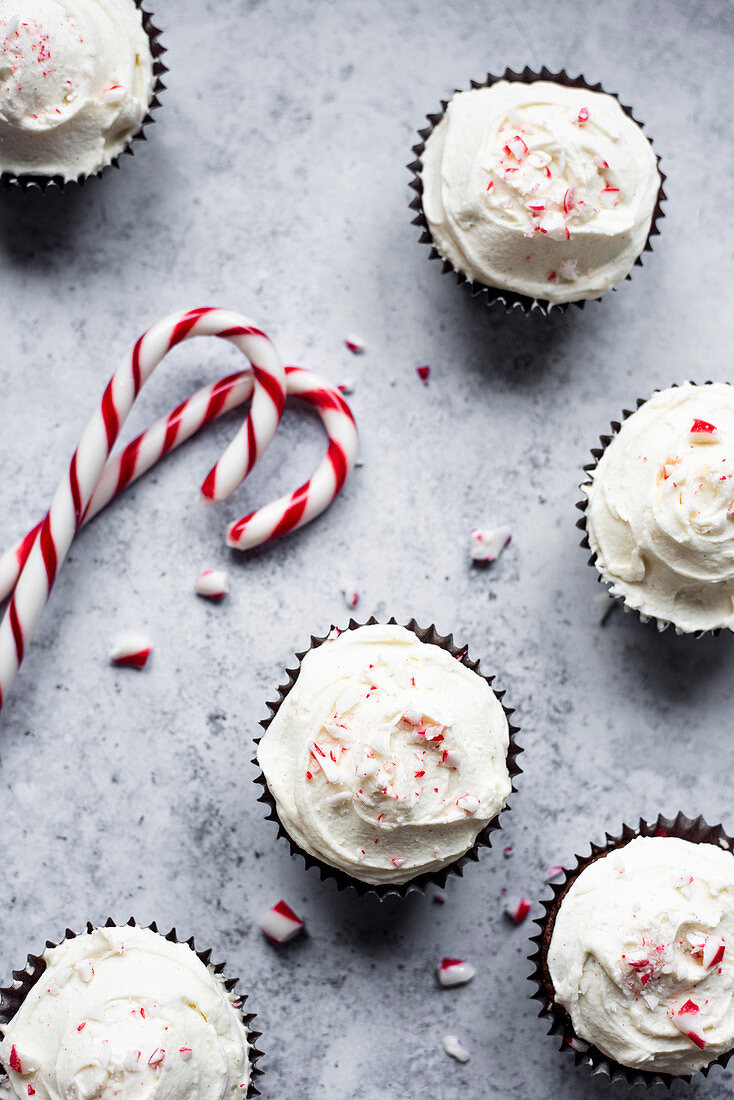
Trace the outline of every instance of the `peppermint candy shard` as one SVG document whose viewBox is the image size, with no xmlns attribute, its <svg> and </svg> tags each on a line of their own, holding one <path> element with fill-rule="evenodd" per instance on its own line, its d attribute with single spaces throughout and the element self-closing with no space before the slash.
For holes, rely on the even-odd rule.
<svg viewBox="0 0 734 1100">
<path fill-rule="evenodd" d="M 518 900 L 510 903 L 505 910 L 508 917 L 517 925 L 521 924 L 527 917 L 531 908 L 531 903 L 528 898 L 523 897 Z"/>
<path fill-rule="evenodd" d="M 462 1063 L 468 1062 L 470 1058 L 469 1052 L 458 1037 L 453 1035 L 444 1035 L 442 1040 L 444 1049 L 449 1056 Z"/>
<path fill-rule="evenodd" d="M 279 900 L 259 921 L 259 926 L 269 941 L 275 944 L 282 944 L 288 942 L 301 932 L 305 927 L 304 923 L 283 900 Z"/>
<path fill-rule="evenodd" d="M 422 382 L 426 384 L 428 383 L 431 368 L 427 365 L 424 365 L 416 367 L 416 373 Z"/>
<path fill-rule="evenodd" d="M 350 334 L 345 338 L 344 343 L 347 349 L 356 355 L 362 353 L 364 349 L 364 342 L 361 337 L 355 334 Z"/>
<path fill-rule="evenodd" d="M 213 601 L 221 601 L 229 590 L 229 576 L 224 570 L 205 569 L 195 581 L 194 588 L 197 595 Z"/>
<path fill-rule="evenodd" d="M 128 667 L 140 670 L 144 669 L 152 652 L 152 643 L 146 634 L 139 633 L 130 633 L 118 637 L 114 643 L 109 655 L 113 664 L 120 667 Z"/>
<path fill-rule="evenodd" d="M 689 998 L 679 1009 L 670 1016 L 672 1023 L 680 1032 L 700 1049 L 704 1049 L 706 1045 L 702 1027 L 699 1021 L 699 1006 Z"/>
<path fill-rule="evenodd" d="M 440 984 L 444 987 L 451 987 L 467 983 L 475 976 L 476 972 L 475 968 L 463 960 L 455 958 L 446 957 L 441 960 L 437 971 Z"/>
<path fill-rule="evenodd" d="M 717 433 L 717 427 L 710 423 L 700 419 L 694 419 L 689 432 L 689 437 L 691 442 L 700 443 L 707 443 L 715 441 Z"/>
<path fill-rule="evenodd" d="M 495 528 L 472 528 L 470 535 L 470 555 L 472 560 L 478 562 L 493 562 L 497 560 L 503 551 L 511 541 L 511 530 L 505 526 Z"/>
</svg>

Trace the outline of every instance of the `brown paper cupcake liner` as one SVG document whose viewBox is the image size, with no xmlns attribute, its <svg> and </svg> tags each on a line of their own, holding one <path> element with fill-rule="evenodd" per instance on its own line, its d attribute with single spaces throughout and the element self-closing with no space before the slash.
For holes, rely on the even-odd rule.
<svg viewBox="0 0 734 1100">
<path fill-rule="evenodd" d="M 147 112 L 139 128 L 122 151 L 107 164 L 93 173 L 80 175 L 77 179 L 65 180 L 61 175 L 49 176 L 26 173 L 18 174 L 7 172 L 0 173 L 0 185 L 4 190 L 17 189 L 24 191 L 33 190 L 43 192 L 54 190 L 62 192 L 73 185 L 83 186 L 87 180 L 100 177 L 109 169 L 121 167 L 120 158 L 125 155 L 134 155 L 133 145 L 137 141 L 148 140 L 143 128 L 156 121 L 152 113 L 161 106 L 160 95 L 166 88 L 162 78 L 168 69 L 162 60 L 166 50 L 160 39 L 161 31 L 154 25 L 152 15 L 143 8 L 141 0 L 133 0 L 141 13 L 143 28 L 148 37 L 153 61 L 153 72 L 154 80 L 152 96 Z"/>
<path fill-rule="evenodd" d="M 563 313 L 570 305 L 583 309 L 586 301 L 602 299 L 585 299 L 556 303 L 472 281 L 442 256 L 435 246 L 422 204 L 423 186 L 421 175 L 423 154 L 427 140 L 444 115 L 450 100 L 441 100 L 441 110 L 426 116 L 429 125 L 418 132 L 420 140 L 412 149 L 416 159 L 407 166 L 412 176 L 409 186 L 416 193 L 408 205 L 415 213 L 412 223 L 422 230 L 419 242 L 430 246 L 429 259 L 442 261 L 442 274 L 454 274 L 458 285 L 465 285 L 473 298 L 482 298 L 486 307 L 498 303 L 508 311 L 518 309 L 527 315 L 535 312 L 548 317 L 552 312 Z M 591 92 L 602 92 L 616 99 L 625 113 L 644 131 L 644 126 L 635 117 L 631 108 L 622 103 L 617 93 L 607 93 L 600 83 L 591 84 L 581 75 L 572 78 L 564 69 L 555 73 L 544 67 L 537 72 L 526 66 L 520 73 L 509 68 L 500 76 L 488 74 L 484 81 L 470 81 L 470 90 L 489 87 L 500 81 L 530 83 L 540 80 L 551 81 L 568 87 L 585 89 Z M 642 251 L 632 266 L 642 266 L 644 252 L 652 251 L 651 238 L 659 234 L 658 221 L 665 217 L 661 202 L 668 199 L 663 188 L 667 178 L 660 165 L 660 156 L 655 153 L 660 180 L 660 185 L 647 239 Z M 624 279 L 631 279 L 632 271 Z M 454 95 L 462 90 L 455 89 Z"/>
<path fill-rule="evenodd" d="M 276 804 L 255 755 L 253 762 L 258 768 L 256 783 L 263 788 L 258 800 L 268 807 L 267 819 L 276 822 L 278 838 L 283 837 L 288 841 L 292 856 L 303 858 L 307 870 L 313 867 L 318 869 L 321 880 L 332 879 L 339 890 L 353 889 L 359 897 L 372 893 L 381 900 L 390 896 L 406 897 L 410 893 L 424 893 L 430 885 L 444 889 L 447 878 L 453 875 L 462 876 L 466 865 L 479 860 L 479 849 L 491 847 L 491 833 L 501 828 L 500 816 L 511 809 L 507 803 L 492 821 L 482 828 L 471 848 L 456 860 L 437 871 L 424 873 L 404 883 L 370 884 L 349 875 L 315 857 L 295 843 L 280 820 Z M 519 728 L 510 721 L 515 708 L 508 708 L 503 701 L 506 692 L 493 687 L 497 677 L 484 675 L 479 668 L 480 662 L 468 657 L 468 646 L 458 647 L 454 642 L 452 634 L 441 636 L 434 625 L 423 629 L 412 619 L 403 626 L 424 643 L 437 645 L 448 652 L 468 668 L 479 675 L 488 683 L 501 705 L 508 720 L 509 744 L 506 760 L 511 782 L 511 794 L 516 792 L 515 778 L 523 772 L 516 759 L 523 750 L 517 743 L 516 738 Z M 297 668 L 286 668 L 287 682 L 278 688 L 278 699 L 266 704 L 271 714 L 259 724 L 266 731 L 278 710 L 298 679 L 302 662 L 307 653 L 321 645 L 332 637 L 334 630 L 354 630 L 366 625 L 380 625 L 380 621 L 373 616 L 365 623 L 360 623 L 352 618 L 345 628 L 334 628 L 324 637 L 311 636 L 309 648 L 296 654 Z M 396 618 L 390 618 L 386 625 L 398 625 Z M 255 739 L 256 746 L 260 744 L 261 736 Z"/>
<path fill-rule="evenodd" d="M 593 1075 L 607 1076 L 612 1084 L 618 1081 L 625 1082 L 630 1088 L 643 1083 L 647 1087 L 663 1085 L 669 1088 L 676 1081 L 689 1082 L 700 1074 L 706 1076 L 714 1065 L 725 1067 L 734 1052 L 734 1047 L 692 1075 L 676 1075 L 627 1067 L 606 1055 L 594 1045 L 576 1035 L 568 1011 L 555 1000 L 554 989 L 547 965 L 547 955 L 558 910 L 566 894 L 583 870 L 610 851 L 622 847 L 635 837 L 670 836 L 696 843 L 710 843 L 734 853 L 734 840 L 727 835 L 721 825 L 709 826 L 702 816 L 691 819 L 679 812 L 673 819 L 660 815 L 651 824 L 641 819 L 637 827 L 624 825 L 618 837 L 606 832 L 603 844 L 591 843 L 589 856 L 576 855 L 574 867 L 564 868 L 564 880 L 550 885 L 553 895 L 540 903 L 544 913 L 534 920 L 540 931 L 530 939 L 537 947 L 528 960 L 534 964 L 534 970 L 528 979 L 537 987 L 531 996 L 540 1003 L 539 1017 L 551 1020 L 547 1034 L 561 1036 L 560 1050 L 573 1053 L 576 1065 L 585 1067 Z"/>
<path fill-rule="evenodd" d="M 6 987 L 0 987 L 0 1031 L 7 1026 L 20 1008 L 29 992 L 45 971 L 46 964 L 42 954 L 38 955 L 28 954 L 26 966 L 22 970 L 13 971 L 13 983 Z M 249 1046 L 250 1081 L 246 1095 L 247 1099 L 261 1095 L 255 1083 L 264 1073 L 256 1064 L 263 1056 L 263 1052 L 255 1045 L 262 1033 L 253 1029 L 252 1025 L 256 1018 L 256 1013 L 246 1011 L 247 995 L 238 993 L 236 997 L 241 1003 L 241 1016 L 247 1032 Z M 211 963 L 212 949 L 198 950 L 193 937 L 181 941 L 173 927 L 163 938 L 175 943 L 185 943 L 208 969 L 218 976 L 223 975 L 227 963 Z M 90 933 L 97 927 L 121 927 L 109 917 L 103 926 L 96 926 L 88 922 L 83 932 Z M 155 922 L 147 925 L 138 925 L 134 918 L 127 920 L 127 926 L 146 928 L 158 934 L 159 930 Z M 238 979 L 222 977 L 222 982 L 228 993 L 233 993 L 237 984 Z M 75 938 L 82 934 L 66 928 L 62 942 Z M 46 950 L 56 947 L 58 943 L 47 939 Z"/>
<path fill-rule="evenodd" d="M 593 461 L 583 466 L 586 477 L 579 487 L 584 496 L 576 504 L 576 508 L 583 514 L 576 522 L 576 527 L 584 533 L 579 545 L 591 553 L 586 563 L 596 569 L 598 582 L 606 585 L 610 601 L 617 602 L 625 613 L 636 613 L 643 624 L 654 623 L 658 632 L 663 632 L 673 625 L 676 634 L 699 638 L 709 635 L 716 636 L 721 633 L 721 628 L 689 632 L 680 631 L 671 620 L 663 620 L 646 614 L 628 604 L 622 594 L 614 594 L 609 589 L 614 582 L 603 575 L 598 564 L 598 555 L 591 549 L 587 524 L 588 492 L 593 480 L 592 474 L 606 448 L 619 431 L 623 423 L 656 393 L 661 392 L 658 387 L 648 398 L 637 398 L 634 409 L 624 409 L 619 420 L 611 421 L 610 432 L 599 437 L 601 446 L 590 449 Z M 677 388 L 678 383 L 673 383 L 670 388 Z M 711 380 L 701 385 L 712 385 Z M 690 385 L 700 385 L 691 381 Z"/>
</svg>

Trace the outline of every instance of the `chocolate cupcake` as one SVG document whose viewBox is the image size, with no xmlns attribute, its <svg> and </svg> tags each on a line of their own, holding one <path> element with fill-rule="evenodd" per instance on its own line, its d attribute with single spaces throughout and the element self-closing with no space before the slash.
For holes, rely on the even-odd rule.
<svg viewBox="0 0 734 1100">
<path fill-rule="evenodd" d="M 432 883 L 443 886 L 449 873 L 461 873 L 467 859 L 476 859 L 479 846 L 486 845 L 513 788 L 512 780 L 519 772 L 513 726 L 490 677 L 479 674 L 478 663 L 432 627 L 424 631 L 413 620 L 405 627 L 372 619 L 365 626 L 352 621 L 347 629 L 313 641 L 274 703 L 256 754 L 264 800 L 293 852 L 343 887 L 352 886 L 360 893 L 404 894 Z"/>
<path fill-rule="evenodd" d="M 577 1063 L 632 1085 L 665 1083 L 707 1072 L 714 1063 L 726 1065 L 734 1049 L 734 842 L 718 827 L 679 815 L 674 819 L 659 818 L 651 824 L 641 821 L 636 830 L 625 825 L 619 837 L 607 836 L 605 845 L 592 845 L 589 857 L 577 859 L 563 882 L 553 886 L 553 897 L 545 903 L 534 955 L 536 997 L 542 1004 L 540 1015 L 551 1018 L 550 1034 L 562 1034 L 562 1049 L 574 1050 Z"/>
<path fill-rule="evenodd" d="M 61 945 L 48 944 L 43 956 L 29 956 L 26 969 L 14 972 L 14 984 L 0 991 L 0 1061 L 8 1074 L 10 1094 L 19 1098 L 35 1096 L 40 1100 L 69 1100 L 73 1097 L 119 1098 L 164 1095 L 172 1100 L 211 1100 L 260 1095 L 253 1082 L 260 1072 L 254 1063 L 261 1055 L 252 1044 L 260 1035 L 250 1029 L 254 1016 L 242 1010 L 243 999 L 233 992 L 235 981 L 222 976 L 223 964 L 210 964 L 211 951 L 197 952 L 193 939 L 179 943 L 174 929 L 164 938 L 155 927 L 141 928 L 132 921 L 120 928 L 110 921 L 102 929 L 89 926 L 80 936 L 68 930 Z"/>
<path fill-rule="evenodd" d="M 421 240 L 432 245 L 431 257 L 444 260 L 444 272 L 454 271 L 474 294 L 484 294 L 486 301 L 545 313 L 600 296 L 628 277 L 656 232 L 664 181 L 651 145 L 630 110 L 596 84 L 543 69 L 538 75 L 527 69 L 518 74 L 509 69 L 501 78 L 491 76 L 442 102 L 442 111 L 428 116 L 430 125 L 421 132 L 412 165 L 415 221 L 424 231 Z"/>
<path fill-rule="evenodd" d="M 602 447 L 592 452 L 596 461 L 585 468 L 589 476 L 581 488 L 587 499 L 578 505 L 585 514 L 579 523 L 601 579 L 610 585 L 610 594 L 622 600 L 626 608 L 637 611 L 644 621 L 654 619 L 661 630 L 672 623 L 677 633 L 696 634 L 734 628 L 734 387 L 725 383 L 685 384 L 656 392 L 648 401 L 639 400 L 636 412 L 624 412 L 622 422 L 613 422 L 611 435 L 602 437 Z"/>
<path fill-rule="evenodd" d="M 149 15 L 133 0 L 0 0 L 0 175 L 4 184 L 45 188 L 50 182 L 62 187 L 72 181 L 82 181 L 117 161 L 151 119 L 150 113 L 157 105 L 165 70 L 161 57 L 164 51 Z"/>
</svg>

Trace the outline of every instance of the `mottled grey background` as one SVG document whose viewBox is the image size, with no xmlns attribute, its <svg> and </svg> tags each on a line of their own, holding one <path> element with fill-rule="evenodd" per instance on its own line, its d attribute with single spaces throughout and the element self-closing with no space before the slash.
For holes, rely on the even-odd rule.
<svg viewBox="0 0 734 1100">
<path fill-rule="evenodd" d="M 236 415 L 175 455 L 94 523 L 76 542 L 4 714 L 0 742 L 4 888 L 0 968 L 3 978 L 48 936 L 112 914 L 192 931 L 240 976 L 264 1031 L 266 1097 L 330 1100 L 604 1097 L 609 1085 L 576 1072 L 534 1015 L 525 958 L 531 923 L 515 929 L 502 917 L 501 888 L 539 898 L 545 869 L 637 816 L 682 808 L 734 827 L 732 637 L 696 641 L 658 633 L 619 613 L 600 629 L 593 607 L 599 589 L 574 528 L 579 471 L 600 432 L 635 398 L 674 381 L 732 378 L 731 62 L 734 19 L 729 0 L 588 3 L 584 0 L 364 0 L 360 3 L 156 0 L 171 69 L 164 106 L 146 144 L 120 171 L 67 196 L 0 195 L 0 381 L 2 395 L 0 535 L 9 544 L 40 516 L 113 367 L 140 331 L 171 310 L 211 303 L 241 309 L 271 332 L 286 361 L 307 364 L 336 381 L 353 376 L 364 463 L 328 515 L 295 536 L 243 558 L 223 546 L 227 521 L 298 483 L 323 451 L 319 422 L 291 410 L 264 461 L 230 502 L 208 511 L 198 506 L 197 485 L 239 422 Z M 356 580 L 363 615 L 415 617 L 456 633 L 507 686 L 523 729 L 524 773 L 499 845 L 450 885 L 443 908 L 428 897 L 381 905 L 340 895 L 291 857 L 256 803 L 250 744 L 284 666 L 310 636 L 348 618 L 339 587 L 344 577 Z M 664 232 L 632 281 L 601 303 L 546 321 L 486 312 L 439 272 L 409 222 L 406 162 L 422 117 L 457 85 L 524 63 L 579 71 L 619 93 L 647 125 L 670 179 Z M 203 383 L 240 366 L 234 350 L 199 340 L 178 350 L 145 390 L 130 424 L 138 429 Z M 157 648 L 144 674 L 110 668 L 105 658 L 112 634 L 124 626 L 149 629 Z M 308 921 L 308 937 L 278 952 L 264 942 L 255 922 L 281 895 Z M 513 544 L 491 572 L 470 567 L 466 535 L 476 523 L 509 523 Z M 226 566 L 232 573 L 232 595 L 218 608 L 194 598 L 191 582 L 207 566 Z M 439 992 L 432 971 L 442 954 L 463 955 L 479 969 L 470 987 Z M 729 1097 L 732 1075 L 718 1071 L 675 1095 Z M 460 1067 L 440 1049 L 444 1032 L 462 1035 L 473 1057 Z M 366 354 L 355 360 L 341 343 L 353 329 L 365 337 Z M 414 374 L 423 362 L 433 367 L 428 388 Z"/>
</svg>

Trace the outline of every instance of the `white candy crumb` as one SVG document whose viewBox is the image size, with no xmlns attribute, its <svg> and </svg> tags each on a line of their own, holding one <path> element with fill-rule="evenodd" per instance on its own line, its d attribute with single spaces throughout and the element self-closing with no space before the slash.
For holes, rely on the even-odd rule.
<svg viewBox="0 0 734 1100">
<path fill-rule="evenodd" d="M 462 1063 L 468 1062 L 470 1058 L 469 1052 L 464 1046 L 459 1038 L 453 1035 L 445 1035 L 442 1040 L 444 1049 L 447 1054 L 456 1060 Z"/>
</svg>

